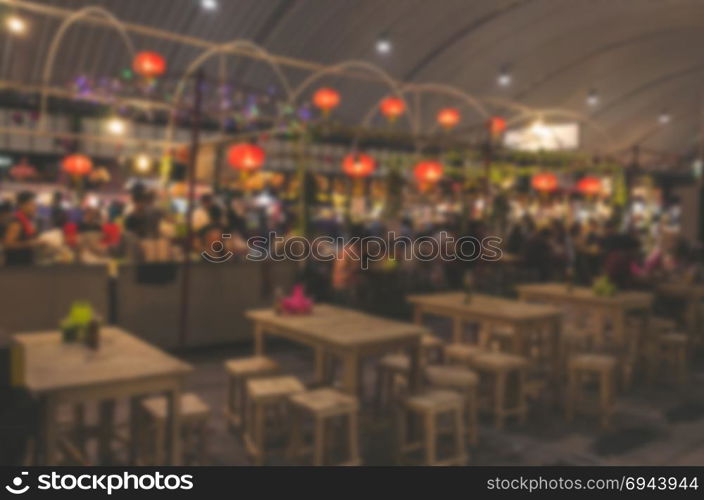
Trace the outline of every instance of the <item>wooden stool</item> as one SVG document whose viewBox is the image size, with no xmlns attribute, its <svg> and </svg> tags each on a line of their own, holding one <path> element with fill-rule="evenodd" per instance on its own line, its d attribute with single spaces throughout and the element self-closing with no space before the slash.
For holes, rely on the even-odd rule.
<svg viewBox="0 0 704 500">
<path fill-rule="evenodd" d="M 140 440 L 138 449 L 145 443 L 151 450 L 151 459 L 140 452 L 140 464 L 163 465 L 165 461 L 165 440 L 168 415 L 168 406 L 166 397 L 157 396 L 145 399 L 140 403 L 141 413 L 138 425 Z M 207 431 L 207 424 L 211 411 L 209 407 L 200 397 L 193 393 L 185 393 L 181 396 L 180 405 L 180 419 L 184 445 L 184 456 L 192 456 L 191 464 L 196 463 L 204 466 Z"/>
<path fill-rule="evenodd" d="M 471 363 L 477 355 L 485 351 L 475 345 L 459 343 L 455 343 L 444 346 L 444 352 L 445 360 L 451 364 L 459 364 L 467 366 L 471 366 Z"/>
<path fill-rule="evenodd" d="M 284 410 L 291 395 L 305 392 L 305 386 L 298 378 L 291 376 L 282 376 L 267 378 L 248 379 L 245 386 L 247 395 L 247 418 L 245 419 L 243 436 L 245 445 L 249 454 L 256 465 L 263 465 L 265 459 L 266 429 L 266 409 L 275 409 Z"/>
<path fill-rule="evenodd" d="M 390 354 L 383 357 L 377 364 L 377 375 L 375 393 L 375 398 L 377 409 L 383 408 L 398 396 L 398 388 L 401 382 L 407 380 L 410 369 L 410 360 L 408 356 L 404 354 Z"/>
<path fill-rule="evenodd" d="M 566 409 L 566 418 L 572 421 L 577 406 L 582 398 L 582 376 L 598 376 L 600 407 L 600 418 L 602 427 L 608 427 L 609 422 L 613 409 L 614 380 L 617 363 L 616 357 L 600 354 L 583 354 L 575 356 L 568 361 L 568 380 Z"/>
<path fill-rule="evenodd" d="M 432 390 L 425 393 L 407 398 L 404 403 L 399 414 L 398 428 L 399 434 L 399 450 L 400 454 L 424 448 L 425 452 L 425 465 L 464 465 L 467 459 L 465 452 L 464 443 L 463 413 L 464 403 L 462 396 L 456 392 L 444 390 Z M 448 413 L 453 415 L 453 434 L 455 445 L 455 452 L 453 456 L 443 460 L 437 460 L 437 441 L 439 434 L 437 423 L 438 417 Z M 424 441 L 414 442 L 407 442 L 406 418 L 419 415 L 423 420 Z"/>
<path fill-rule="evenodd" d="M 432 360 L 438 363 L 442 363 L 444 358 L 444 344 L 442 340 L 435 336 L 430 334 L 426 334 L 421 336 L 421 346 L 422 358 L 425 363 L 429 365 Z"/>
<path fill-rule="evenodd" d="M 505 416 L 517 415 L 522 424 L 525 420 L 527 413 L 525 385 L 525 380 L 528 363 L 525 357 L 509 354 L 495 352 L 493 353 L 482 353 L 475 356 L 471 363 L 472 367 L 482 374 L 493 378 L 494 382 L 493 401 L 493 411 L 495 419 L 495 425 L 498 429 L 503 427 Z M 510 375 L 515 375 L 515 396 L 513 406 L 507 397 L 508 381 Z"/>
<path fill-rule="evenodd" d="M 667 333 L 659 337 L 658 342 L 658 348 L 656 361 L 658 368 L 663 364 L 674 376 L 674 380 L 680 384 L 685 384 L 687 379 L 688 371 L 688 360 L 687 356 L 688 346 L 688 339 L 687 335 L 679 333 Z"/>
<path fill-rule="evenodd" d="M 245 384 L 248 379 L 276 374 L 279 370 L 279 364 L 275 361 L 269 358 L 262 356 L 254 356 L 227 360 L 224 364 L 228 376 L 227 403 L 224 411 L 226 419 L 231 429 L 239 429 L 243 423 L 243 413 L 246 405 L 245 396 Z"/>
<path fill-rule="evenodd" d="M 324 465 L 326 448 L 325 433 L 326 422 L 337 417 L 347 418 L 348 422 L 347 436 L 348 440 L 348 460 L 340 465 L 360 465 L 358 429 L 358 413 L 359 407 L 357 398 L 329 388 L 322 388 L 290 396 L 289 400 L 292 406 L 293 416 L 291 451 L 294 456 L 299 456 L 303 453 L 302 444 L 301 416 L 306 415 L 313 417 L 314 421 L 313 465 L 318 466 Z"/>
<path fill-rule="evenodd" d="M 494 347 L 495 345 L 499 349 L 493 349 L 500 352 L 515 353 L 516 337 L 515 330 L 511 328 L 501 327 L 502 328 L 495 327 L 490 330 L 489 337 L 489 343 Z"/>
<path fill-rule="evenodd" d="M 444 389 L 452 389 L 458 391 L 464 396 L 465 402 L 465 411 L 467 419 L 467 424 L 466 429 L 468 440 L 471 444 L 476 444 L 478 439 L 478 390 L 479 378 L 476 373 L 466 368 L 458 366 L 428 366 L 425 370 L 425 376 L 427 381 L 434 387 Z"/>
</svg>

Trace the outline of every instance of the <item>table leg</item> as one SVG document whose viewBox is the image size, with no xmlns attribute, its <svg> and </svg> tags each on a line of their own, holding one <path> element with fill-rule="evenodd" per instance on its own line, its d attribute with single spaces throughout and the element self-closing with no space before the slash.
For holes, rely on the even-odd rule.
<svg viewBox="0 0 704 500">
<path fill-rule="evenodd" d="M 356 352 L 352 352 L 344 355 L 343 362 L 344 366 L 343 385 L 345 392 L 356 397 L 359 397 L 359 358 Z"/>
<path fill-rule="evenodd" d="M 423 319 L 423 311 L 421 306 L 417 304 L 416 304 L 414 308 L 414 312 L 413 317 L 414 323 L 418 325 L 422 325 Z"/>
<path fill-rule="evenodd" d="M 320 347 L 316 347 L 314 350 L 315 356 L 315 379 L 316 383 L 320 385 L 324 385 L 327 381 L 326 366 L 327 358 L 324 349 Z"/>
<path fill-rule="evenodd" d="M 115 400 L 105 400 L 100 402 L 99 409 L 98 438 L 98 463 L 102 465 L 107 465 L 111 464 L 112 460 L 111 443 L 114 426 Z"/>
<path fill-rule="evenodd" d="M 73 416 L 74 436 L 77 448 L 85 459 L 86 454 L 86 442 L 85 411 L 85 405 L 81 403 L 73 405 Z"/>
<path fill-rule="evenodd" d="M 142 437 L 140 434 L 140 397 L 132 397 L 130 400 L 130 405 L 129 424 L 130 428 L 129 443 L 129 450 L 128 463 L 131 465 L 137 465 L 141 447 L 140 441 Z"/>
<path fill-rule="evenodd" d="M 453 317 L 453 326 L 452 335 L 454 343 L 462 343 L 464 335 L 464 324 L 462 318 L 458 316 Z"/>
<path fill-rule="evenodd" d="M 181 388 L 180 386 L 167 393 L 168 409 L 167 432 L 168 454 L 168 465 L 180 465 L 182 460 L 181 445 L 180 420 L 181 408 L 180 402 L 181 398 Z M 155 464 L 158 465 L 165 465 L 163 464 Z"/>
<path fill-rule="evenodd" d="M 35 463 L 50 466 L 57 465 L 57 440 L 58 442 L 56 412 L 57 406 L 51 397 L 47 396 L 43 400 L 41 404 L 41 430 L 40 428 L 41 441 L 37 447 L 37 451 L 41 454 L 41 459 Z"/>
<path fill-rule="evenodd" d="M 409 352 L 410 362 L 409 385 L 409 392 L 412 394 L 418 393 L 421 389 L 421 382 L 422 378 L 421 367 L 421 360 L 422 352 L 420 337 L 410 348 Z"/>
<path fill-rule="evenodd" d="M 255 326 L 254 332 L 255 354 L 258 355 L 263 355 L 265 350 L 264 341 L 264 333 L 262 325 L 261 326 L 258 322 Z"/>
</svg>

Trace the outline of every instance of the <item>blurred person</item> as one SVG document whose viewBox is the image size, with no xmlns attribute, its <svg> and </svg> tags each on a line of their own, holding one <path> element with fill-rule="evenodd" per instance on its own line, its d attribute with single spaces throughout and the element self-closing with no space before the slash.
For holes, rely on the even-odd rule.
<svg viewBox="0 0 704 500">
<path fill-rule="evenodd" d="M 4 239 L 5 235 L 8 226 L 12 219 L 13 209 L 12 204 L 8 201 L 2 201 L 0 204 L 0 244 Z"/>
<path fill-rule="evenodd" d="M 39 244 L 37 231 L 33 220 L 37 212 L 36 198 L 34 193 L 27 191 L 22 191 L 17 196 L 17 209 L 14 214 L 8 225 L 3 239 L 5 256 L 5 264 L 8 266 L 15 266 L 32 265 L 35 261 L 35 249 Z"/>
</svg>

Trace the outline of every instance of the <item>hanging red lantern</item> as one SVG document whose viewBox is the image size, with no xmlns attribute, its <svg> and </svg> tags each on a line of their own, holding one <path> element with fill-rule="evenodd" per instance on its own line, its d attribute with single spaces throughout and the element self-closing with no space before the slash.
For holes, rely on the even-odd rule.
<svg viewBox="0 0 704 500">
<path fill-rule="evenodd" d="M 492 137 L 496 137 L 502 134 L 506 129 L 507 125 L 505 119 L 501 117 L 491 117 L 488 121 L 487 126 Z"/>
<path fill-rule="evenodd" d="M 324 112 L 323 113 L 327 114 L 339 105 L 340 101 L 340 96 L 338 92 L 331 88 L 323 87 L 316 91 L 313 97 L 313 104 Z"/>
<path fill-rule="evenodd" d="M 347 175 L 354 178 L 363 178 L 368 176 L 374 172 L 375 168 L 375 161 L 371 156 L 363 154 L 348 154 L 343 160 L 343 172 Z"/>
<path fill-rule="evenodd" d="M 231 166 L 237 169 L 250 172 L 258 169 L 263 165 L 265 158 L 265 153 L 263 149 L 256 145 L 248 143 L 239 143 L 230 147 L 228 151 L 228 161 Z"/>
<path fill-rule="evenodd" d="M 554 174 L 550 173 L 542 173 L 533 176 L 532 181 L 532 187 L 536 190 L 540 192 L 547 193 L 552 192 L 556 190 L 558 186 L 558 179 Z"/>
<path fill-rule="evenodd" d="M 453 128 L 459 123 L 460 119 L 460 114 L 458 110 L 454 108 L 446 108 L 439 111 L 437 115 L 437 122 L 443 127 L 448 130 Z"/>
<path fill-rule="evenodd" d="M 594 177 L 587 176 L 579 180 L 577 184 L 577 190 L 583 194 L 588 196 L 592 196 L 597 195 L 601 193 L 602 187 L 601 179 Z"/>
<path fill-rule="evenodd" d="M 158 77 L 164 74 L 166 70 L 166 63 L 163 57 L 156 52 L 144 51 L 136 54 L 136 55 L 133 61 L 133 71 L 138 74 L 146 78 L 153 78 Z"/>
<path fill-rule="evenodd" d="M 432 184 L 440 180 L 443 175 L 443 168 L 442 164 L 436 161 L 422 161 L 415 166 L 414 171 L 414 175 L 417 181 L 422 184 Z"/>
<path fill-rule="evenodd" d="M 400 98 L 391 96 L 383 99 L 380 104 L 380 108 L 382 113 L 388 120 L 392 122 L 394 121 L 405 112 L 405 102 Z"/>
<path fill-rule="evenodd" d="M 64 158 L 62 162 L 62 167 L 64 171 L 73 176 L 81 177 L 90 173 L 93 167 L 91 159 L 85 155 L 77 154 L 73 154 Z"/>
</svg>

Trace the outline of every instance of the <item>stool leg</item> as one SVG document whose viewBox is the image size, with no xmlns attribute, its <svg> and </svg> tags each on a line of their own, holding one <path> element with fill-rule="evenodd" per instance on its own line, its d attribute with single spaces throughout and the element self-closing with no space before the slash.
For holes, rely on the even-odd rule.
<svg viewBox="0 0 704 500">
<path fill-rule="evenodd" d="M 478 404 L 477 389 L 473 387 L 468 390 L 466 407 L 468 424 L 467 433 L 470 444 L 476 445 L 478 441 Z"/>
<path fill-rule="evenodd" d="M 166 433 L 165 422 L 161 421 L 157 421 L 154 430 L 154 465 L 161 466 L 165 463 L 165 435 Z"/>
<path fill-rule="evenodd" d="M 254 411 L 254 423 L 256 455 L 255 462 L 258 465 L 264 465 L 265 434 L 265 413 L 264 405 L 260 403 L 256 403 Z"/>
<path fill-rule="evenodd" d="M 607 428 L 609 424 L 609 420 L 611 409 L 611 379 L 612 381 L 611 373 L 607 371 L 602 371 L 600 378 L 601 414 L 601 425 L 603 428 Z"/>
<path fill-rule="evenodd" d="M 316 415 L 314 423 L 314 457 L 313 466 L 321 466 L 324 464 L 325 446 L 325 419 L 317 416 Z"/>
<path fill-rule="evenodd" d="M 352 411 L 349 415 L 349 456 L 350 462 L 356 464 L 360 462 L 359 451 L 358 422 L 358 416 L 357 411 Z"/>
<path fill-rule="evenodd" d="M 566 420 L 571 421 L 574 417 L 576 400 L 576 394 L 578 382 L 576 374 L 573 369 L 568 369 L 568 382 L 566 398 L 565 410 L 565 414 Z"/>
<path fill-rule="evenodd" d="M 495 381 L 495 399 L 494 403 L 495 419 L 495 425 L 497 429 L 503 428 L 504 420 L 504 406 L 505 400 L 506 378 L 506 372 L 500 372 L 496 374 Z"/>
<path fill-rule="evenodd" d="M 519 370 L 517 375 L 518 379 L 517 383 L 519 412 L 519 422 L 524 425 L 527 415 L 527 407 L 525 386 L 526 372 L 525 370 Z"/>
<path fill-rule="evenodd" d="M 301 424 L 302 416 L 300 411 L 296 408 L 292 406 L 291 409 L 291 433 L 288 453 L 291 458 L 294 459 L 298 458 L 301 454 L 302 441 Z"/>
<path fill-rule="evenodd" d="M 426 465 L 433 465 L 436 460 L 436 415 L 432 412 L 426 412 L 424 416 L 426 449 Z"/>
<path fill-rule="evenodd" d="M 463 408 L 461 404 L 454 412 L 455 428 L 455 441 L 457 461 L 457 465 L 461 465 L 466 460 L 465 447 L 464 449 L 465 442 L 464 438 L 465 432 L 463 421 L 463 417 L 462 412 Z"/>
<path fill-rule="evenodd" d="M 396 449 L 397 453 L 396 460 L 397 464 L 400 464 L 406 444 L 406 434 L 407 430 L 406 425 L 406 413 L 403 407 L 398 407 L 397 412 L 397 441 L 398 441 Z"/>
</svg>

